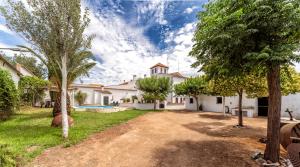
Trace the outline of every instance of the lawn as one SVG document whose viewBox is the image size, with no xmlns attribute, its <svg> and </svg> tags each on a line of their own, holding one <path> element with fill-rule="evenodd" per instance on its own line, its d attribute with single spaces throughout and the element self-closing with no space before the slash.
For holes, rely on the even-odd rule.
<svg viewBox="0 0 300 167">
<path fill-rule="evenodd" d="M 68 140 L 62 140 L 61 133 L 61 128 L 56 128 L 50 127 L 52 119 L 51 114 L 51 109 L 24 107 L 8 120 L 0 123 L 0 144 L 8 144 L 13 153 L 18 156 L 18 163 L 25 163 L 35 157 L 47 148 L 62 144 L 62 145 L 67 146 L 78 142 L 95 132 L 102 131 L 107 128 L 127 121 L 140 115 L 150 111 L 130 110 L 114 113 L 104 113 L 82 112 L 72 112 L 72 116 L 74 120 L 74 126 L 71 127 Z"/>
</svg>

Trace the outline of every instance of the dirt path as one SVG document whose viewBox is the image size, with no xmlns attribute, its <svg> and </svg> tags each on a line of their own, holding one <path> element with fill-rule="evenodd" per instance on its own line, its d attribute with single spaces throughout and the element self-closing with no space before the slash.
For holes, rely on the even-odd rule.
<svg viewBox="0 0 300 167">
<path fill-rule="evenodd" d="M 237 121 L 236 117 L 228 117 L 224 118 L 222 114 L 210 113 L 180 112 L 162 112 L 158 113 L 150 113 L 132 120 L 125 124 L 110 129 L 92 136 L 79 144 L 68 148 L 55 147 L 47 150 L 43 154 L 36 158 L 30 166 L 54 167 L 92 167 L 96 166 L 103 167 L 187 167 L 247 167 L 258 166 L 255 162 L 250 159 L 250 155 L 257 149 L 263 150 L 264 145 L 257 142 L 258 138 L 264 136 L 266 129 L 266 120 L 261 118 L 251 119 L 245 119 L 246 128 L 234 128 L 232 127 Z"/>
</svg>

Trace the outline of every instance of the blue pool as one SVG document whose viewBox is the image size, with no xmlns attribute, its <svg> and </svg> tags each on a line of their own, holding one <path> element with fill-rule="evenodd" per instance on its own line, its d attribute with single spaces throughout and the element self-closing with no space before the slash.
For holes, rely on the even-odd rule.
<svg viewBox="0 0 300 167">
<path fill-rule="evenodd" d="M 114 107 L 112 106 L 79 106 L 75 108 L 89 109 L 99 109 L 97 108 L 104 109 L 110 109 Z"/>
</svg>

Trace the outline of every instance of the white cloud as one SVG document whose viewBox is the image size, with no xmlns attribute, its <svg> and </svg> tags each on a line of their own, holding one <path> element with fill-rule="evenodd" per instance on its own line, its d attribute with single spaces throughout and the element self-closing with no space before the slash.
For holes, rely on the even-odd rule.
<svg viewBox="0 0 300 167">
<path fill-rule="evenodd" d="M 135 27 L 125 23 L 123 19 L 112 13 L 108 13 L 109 16 L 101 14 L 96 14 L 90 13 L 91 23 L 86 32 L 88 34 L 95 34 L 96 36 L 92 43 L 92 51 L 100 62 L 91 70 L 89 78 L 85 77 L 81 77 L 82 81 L 91 83 L 112 84 L 116 84 L 121 82 L 124 80 L 130 80 L 134 74 L 141 78 L 145 74 L 149 75 L 149 68 L 153 65 L 159 62 L 166 64 L 170 66 L 170 72 L 178 71 L 178 66 L 180 72 L 190 75 L 194 75 L 197 70 L 191 68 L 190 66 L 194 59 L 187 56 L 192 46 L 191 40 L 193 36 L 193 32 L 195 27 L 195 23 L 186 24 L 185 26 L 177 31 L 170 32 L 166 40 L 167 43 L 176 43 L 175 47 L 172 45 L 161 53 L 152 44 L 147 37 L 143 36 L 144 29 Z"/>
<path fill-rule="evenodd" d="M 142 76 L 149 73 L 149 67 L 155 63 L 167 58 L 158 55 L 159 51 L 155 48 L 143 34 L 143 29 L 131 26 L 125 23 L 123 19 L 116 15 L 110 13 L 108 17 L 105 15 L 97 15 L 90 13 L 91 23 L 87 29 L 86 34 L 95 34 L 96 36 L 92 43 L 92 51 L 97 58 L 102 63 L 98 63 L 96 67 L 90 72 L 90 78 L 82 77 L 81 79 L 86 82 L 98 82 L 102 84 L 113 84 L 118 83 L 124 80 L 128 80 L 132 78 L 132 75 Z"/>
<path fill-rule="evenodd" d="M 6 28 L 8 27 L 3 24 L 0 24 L 0 31 L 1 31 L 8 34 L 13 35 L 14 35 L 14 31 L 13 33 L 9 28 Z"/>
<path fill-rule="evenodd" d="M 140 19 L 144 19 L 144 17 L 147 17 L 148 23 L 152 21 L 160 24 L 163 25 L 167 24 L 168 22 L 165 18 L 164 14 L 165 10 L 166 5 L 167 7 L 168 2 L 163 0 L 154 0 L 150 1 L 145 1 L 145 2 L 138 5 L 137 6 L 137 14 L 138 22 Z M 148 17 L 148 14 L 152 15 L 150 16 L 152 17 Z"/>
<path fill-rule="evenodd" d="M 191 64 L 196 60 L 188 55 L 189 53 L 192 49 L 193 44 L 192 39 L 194 34 L 195 26 L 196 28 L 196 23 L 189 23 L 185 25 L 185 26 L 174 32 L 170 32 L 167 37 L 165 41 L 167 43 L 171 43 L 169 44 L 175 43 L 175 46 L 170 45 L 170 47 L 166 52 L 167 56 L 169 57 L 170 71 L 178 71 L 186 75 L 197 75 L 197 69 L 191 68 Z"/>
<path fill-rule="evenodd" d="M 191 13 L 196 9 L 199 7 L 194 6 L 193 7 L 189 7 L 185 9 L 184 13 L 190 14 Z"/>
</svg>

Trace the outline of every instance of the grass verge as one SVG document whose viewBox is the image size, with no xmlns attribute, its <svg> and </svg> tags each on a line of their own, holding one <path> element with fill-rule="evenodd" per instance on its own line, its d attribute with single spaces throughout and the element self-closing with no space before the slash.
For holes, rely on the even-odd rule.
<svg viewBox="0 0 300 167">
<path fill-rule="evenodd" d="M 146 113 L 150 111 L 130 110 L 120 112 L 112 113 L 77 112 L 73 112 L 72 116 L 74 120 L 74 125 L 70 129 L 68 141 L 62 140 L 61 133 L 61 128 L 56 128 L 50 127 L 52 119 L 51 114 L 51 109 L 39 108 L 23 107 L 20 112 L 19 112 L 6 121 L 0 123 L 0 144 L 8 145 L 9 148 L 17 158 L 17 163 L 23 165 L 38 155 L 47 148 L 62 144 L 65 146 L 69 146 L 77 143 L 91 134 L 97 132 L 102 131 L 109 127 L 125 122 L 138 116 Z"/>
</svg>

